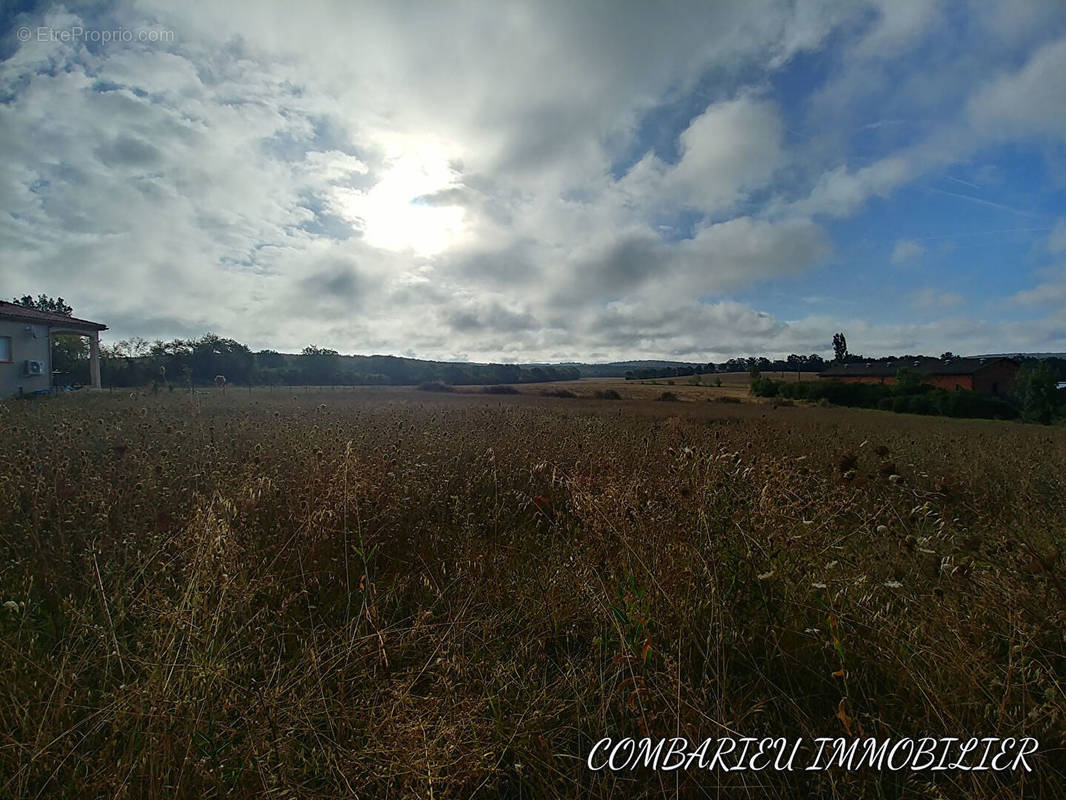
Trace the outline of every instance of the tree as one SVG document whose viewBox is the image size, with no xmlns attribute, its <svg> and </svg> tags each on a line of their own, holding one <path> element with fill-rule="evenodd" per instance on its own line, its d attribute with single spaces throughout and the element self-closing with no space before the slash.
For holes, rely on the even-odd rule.
<svg viewBox="0 0 1066 800">
<path fill-rule="evenodd" d="M 1014 392 L 1021 408 L 1022 418 L 1026 421 L 1049 424 L 1055 412 L 1056 396 L 1056 374 L 1051 365 L 1041 359 L 1023 363 L 1016 376 L 1014 383 Z"/>
<path fill-rule="evenodd" d="M 257 367 L 267 369 L 275 369 L 284 367 L 285 363 L 285 359 L 278 351 L 267 349 L 254 353 L 255 361 Z"/>
<path fill-rule="evenodd" d="M 911 369 L 904 368 L 897 370 L 895 388 L 898 393 L 902 395 L 908 395 L 917 393 L 922 383 L 922 376 L 917 372 Z"/>
<path fill-rule="evenodd" d="M 254 357 L 247 346 L 232 339 L 220 337 L 212 333 L 208 333 L 199 339 L 187 343 L 191 347 L 190 364 L 194 379 L 201 382 L 212 382 L 217 375 L 224 375 L 229 383 L 248 383 L 254 363 Z"/>
<path fill-rule="evenodd" d="M 134 338 L 121 340 L 111 347 L 109 352 L 113 357 L 131 359 L 143 357 L 149 353 L 151 349 L 150 343 L 142 337 L 132 337 Z M 104 348 L 107 353 L 109 348 Z"/>
<path fill-rule="evenodd" d="M 327 348 L 318 348 L 314 344 L 302 349 L 299 365 L 304 381 L 309 384 L 330 385 L 335 383 L 340 361 L 338 351 Z"/>
<path fill-rule="evenodd" d="M 69 375 L 75 382 L 88 382 L 89 376 L 88 360 L 89 356 L 89 345 L 85 338 L 76 334 L 57 334 L 52 337 L 52 367 L 55 371 Z"/>
<path fill-rule="evenodd" d="M 941 360 L 948 360 L 956 358 L 955 353 L 948 351 L 940 355 Z"/>
<path fill-rule="evenodd" d="M 848 355 L 847 345 L 845 336 L 843 332 L 838 332 L 833 335 L 833 340 L 834 360 L 838 363 L 843 363 Z"/>
<path fill-rule="evenodd" d="M 35 299 L 30 295 L 25 295 L 19 298 L 13 298 L 12 303 L 25 307 L 41 311 L 63 314 L 69 317 L 72 313 L 73 309 L 60 297 L 54 299 L 42 293 Z"/>
</svg>

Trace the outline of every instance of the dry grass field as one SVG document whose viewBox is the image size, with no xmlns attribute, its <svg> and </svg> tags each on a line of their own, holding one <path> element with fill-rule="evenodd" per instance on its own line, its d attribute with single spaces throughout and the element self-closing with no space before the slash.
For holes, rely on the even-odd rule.
<svg viewBox="0 0 1066 800">
<path fill-rule="evenodd" d="M 736 385 L 717 387 L 602 381 L 523 387 L 518 395 L 385 389 L 83 394 L 0 406 L 0 797 L 606 797 L 1066 798 L 1066 573 L 1066 429 L 751 401 Z M 703 738 L 725 736 L 1034 736 L 1041 741 L 1031 771 L 589 772 L 584 761 L 594 742 L 607 735 Z M 622 399 L 597 399 L 610 388 Z"/>
</svg>

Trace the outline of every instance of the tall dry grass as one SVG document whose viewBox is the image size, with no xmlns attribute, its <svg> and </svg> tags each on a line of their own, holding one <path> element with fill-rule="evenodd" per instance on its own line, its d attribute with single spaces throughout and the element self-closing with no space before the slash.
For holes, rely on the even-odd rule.
<svg viewBox="0 0 1066 800">
<path fill-rule="evenodd" d="M 928 419 L 839 409 L 444 395 L 381 390 L 351 394 L 277 393 L 148 397 L 98 395 L 0 407 L 0 711 L 0 796 L 594 797 L 1066 797 L 1066 592 L 1060 552 L 1066 530 L 1066 438 L 1062 431 L 1011 424 Z M 1035 736 L 1042 742 L 1034 773 L 590 773 L 583 764 L 591 744 L 603 736 Z"/>
</svg>

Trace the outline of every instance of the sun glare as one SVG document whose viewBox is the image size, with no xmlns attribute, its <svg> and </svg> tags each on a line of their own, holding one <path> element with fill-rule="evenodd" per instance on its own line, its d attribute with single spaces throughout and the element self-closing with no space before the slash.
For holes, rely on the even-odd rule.
<svg viewBox="0 0 1066 800">
<path fill-rule="evenodd" d="M 361 227 L 365 241 L 372 246 L 393 251 L 409 250 L 421 256 L 432 256 L 452 246 L 463 234 L 465 212 L 461 206 L 434 204 L 423 199 L 458 185 L 458 174 L 451 166 L 443 149 L 435 144 L 422 142 L 415 145 L 398 146 L 387 159 L 389 166 L 382 178 L 368 191 L 345 190 L 340 204 L 346 216 Z"/>
</svg>

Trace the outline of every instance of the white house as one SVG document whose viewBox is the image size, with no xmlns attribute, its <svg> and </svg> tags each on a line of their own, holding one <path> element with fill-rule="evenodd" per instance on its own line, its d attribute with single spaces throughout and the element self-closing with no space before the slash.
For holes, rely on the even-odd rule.
<svg viewBox="0 0 1066 800">
<path fill-rule="evenodd" d="M 75 334 L 88 337 L 90 349 L 90 380 L 93 387 L 100 388 L 99 332 L 107 329 L 106 325 L 51 312 L 40 311 L 0 300 L 0 397 L 28 394 L 49 390 L 52 383 L 52 355 L 51 338 L 54 333 Z"/>
</svg>

